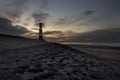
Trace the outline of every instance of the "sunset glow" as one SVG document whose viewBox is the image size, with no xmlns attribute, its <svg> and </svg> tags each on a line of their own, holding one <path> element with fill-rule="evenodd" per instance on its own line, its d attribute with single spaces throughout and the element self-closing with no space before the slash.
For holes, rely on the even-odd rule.
<svg viewBox="0 0 120 80">
<path fill-rule="evenodd" d="M 89 33 L 89 38 L 98 37 L 93 35 L 91 36 L 90 34 L 95 33 L 93 32 L 100 34 L 104 33 L 105 34 L 109 34 L 104 32 L 111 32 L 114 28 L 114 33 L 115 33 L 117 28 L 118 30 L 120 27 L 120 22 L 119 24 L 120 18 L 120 12 L 119 8 L 120 8 L 118 0 L 104 0 L 104 4 L 102 0 L 97 1 L 95 0 L 63 0 L 65 1 L 59 0 L 34 0 L 36 1 L 30 0 L 15 0 L 9 1 L 11 0 L 6 0 L 4 1 L 0 0 L 0 14 L 1 20 L 4 20 L 3 24 L 5 23 L 6 24 L 10 26 L 11 26 L 9 30 L 9 31 L 2 30 L 2 27 L 0 32 L 3 33 L 22 36 L 30 38 L 37 39 L 38 37 L 39 28 L 37 24 L 40 22 L 44 23 L 43 32 L 45 33 L 49 32 L 49 34 L 44 34 L 44 37 L 51 40 L 51 39 L 57 41 L 63 41 L 70 40 L 70 42 L 72 38 L 76 38 L 72 41 L 76 40 L 74 41 L 88 41 L 87 38 L 83 39 L 86 35 L 87 37 Z M 99 31 L 104 31 L 101 33 L 99 33 Z M 112 33 L 108 33 L 110 34 L 106 36 L 108 36 Z M 82 40 L 81 37 L 81 36 L 83 37 Z M 5 26 L 4 25 L 0 25 L 3 26 Z M 78 40 L 76 39 L 80 39 L 80 40 Z M 56 32 L 57 30 L 57 34 Z M 17 31 L 17 35 L 16 33 Z"/>
</svg>

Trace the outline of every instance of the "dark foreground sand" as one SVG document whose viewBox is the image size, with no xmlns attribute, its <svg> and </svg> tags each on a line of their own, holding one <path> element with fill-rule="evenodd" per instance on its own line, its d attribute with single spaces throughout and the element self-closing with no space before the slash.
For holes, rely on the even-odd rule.
<svg viewBox="0 0 120 80">
<path fill-rule="evenodd" d="M 89 55 L 85 53 L 69 47 L 55 43 L 48 43 L 41 45 L 37 46 L 29 47 L 18 49 L 6 50 L 0 51 L 0 80 L 120 80 L 120 65 L 119 63 L 115 63 L 110 61 L 110 63 L 108 62 L 106 62 L 101 59 L 97 59 L 96 57 L 92 56 Z"/>
</svg>

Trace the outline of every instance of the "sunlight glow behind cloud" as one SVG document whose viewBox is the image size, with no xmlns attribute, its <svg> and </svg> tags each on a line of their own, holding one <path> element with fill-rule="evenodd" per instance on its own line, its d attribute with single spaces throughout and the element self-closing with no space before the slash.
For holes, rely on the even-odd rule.
<svg viewBox="0 0 120 80">
<path fill-rule="evenodd" d="M 61 41 L 68 40 L 72 37 L 78 36 L 78 34 L 86 33 L 90 31 L 102 30 L 107 29 L 116 28 L 116 29 L 120 28 L 120 22 L 119 24 L 120 18 L 120 9 L 119 11 L 120 5 L 119 6 L 120 1 L 118 0 L 76 0 L 0 0 L 0 16 L 1 18 L 5 18 L 11 21 L 11 26 L 15 26 L 18 25 L 30 31 L 29 33 L 25 33 L 21 35 L 32 38 L 37 38 L 38 35 L 36 34 L 31 34 L 34 33 L 38 33 L 38 27 L 36 24 L 36 23 L 43 22 L 45 23 L 45 27 L 43 28 L 44 32 L 45 33 L 49 31 L 49 32 L 53 32 L 55 33 L 45 35 L 45 36 L 47 39 L 51 37 L 52 39 L 55 38 L 55 40 Z M 58 34 L 54 32 L 54 31 L 59 31 L 62 32 Z M 7 33 L 11 33 L 9 30 L 8 32 L 4 32 Z M 90 38 L 87 39 L 90 40 Z M 0 28 L 3 29 L 5 28 Z M 6 30 L 1 30 L 4 31 Z"/>
</svg>

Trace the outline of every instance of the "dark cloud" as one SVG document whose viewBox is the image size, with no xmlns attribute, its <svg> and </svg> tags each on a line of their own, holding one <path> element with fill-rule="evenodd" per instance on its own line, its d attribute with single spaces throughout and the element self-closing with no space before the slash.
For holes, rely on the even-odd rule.
<svg viewBox="0 0 120 80">
<path fill-rule="evenodd" d="M 56 25 L 62 25 L 65 26 L 65 25 L 74 25 L 75 23 L 80 23 L 81 20 L 85 20 L 85 19 L 88 19 L 88 17 L 87 16 L 90 16 L 93 15 L 94 12 L 93 10 L 89 10 L 83 13 L 82 13 L 82 15 L 80 14 L 76 16 L 73 17 L 63 17 L 63 18 L 60 18 L 55 22 L 55 27 Z M 84 15 L 84 16 L 83 16 Z"/>
<path fill-rule="evenodd" d="M 61 31 L 48 31 L 43 33 L 45 34 L 43 35 L 53 35 L 51 34 L 59 35 L 63 35 L 63 32 Z"/>
<path fill-rule="evenodd" d="M 0 33 L 9 34 L 16 35 L 20 35 L 30 32 L 29 30 L 24 27 L 18 25 L 14 26 L 13 26 L 11 21 L 5 18 L 0 18 Z"/>
<path fill-rule="evenodd" d="M 65 32 L 59 31 L 47 31 L 45 32 L 44 33 L 45 38 L 46 40 L 55 41 L 59 41 L 57 42 L 61 41 L 59 42 L 64 41 L 65 41 L 69 39 L 71 36 L 76 35 L 78 35 L 71 31 L 63 31 Z"/>
<path fill-rule="evenodd" d="M 109 28 L 111 29 L 96 30 L 88 32 L 80 33 L 76 33 L 69 31 L 65 32 L 59 31 L 50 31 L 44 32 L 45 39 L 48 40 L 53 41 L 57 41 L 72 42 L 90 42 L 105 43 L 119 43 L 120 41 L 120 36 L 119 38 L 120 32 L 120 28 Z M 47 35 L 52 35 L 50 36 L 45 36 Z"/>
<path fill-rule="evenodd" d="M 27 0 L 13 0 L 11 1 L 7 0 L 5 1 L 1 0 L 0 3 L 0 12 L 1 16 L 0 14 L 1 17 L 5 17 L 13 20 L 20 17 L 28 8 L 26 4 Z"/>
<path fill-rule="evenodd" d="M 61 18 L 57 20 L 55 24 L 56 25 L 64 25 L 69 23 L 69 20 L 66 18 Z"/>
<path fill-rule="evenodd" d="M 62 26 L 67 27 L 64 25 L 72 25 L 77 22 L 77 19 L 74 17 L 75 18 L 71 17 L 62 17 L 64 18 L 60 18 L 57 20 L 56 21 L 54 24 L 54 26 Z"/>
<path fill-rule="evenodd" d="M 62 37 L 64 36 L 64 33 L 61 31 L 47 31 L 43 33 L 45 39 L 51 41 L 58 41 L 66 37 Z M 39 34 L 40 33 L 32 32 L 29 34 L 33 35 L 38 36 Z M 37 30 L 36 27 L 35 30 Z"/>
<path fill-rule="evenodd" d="M 31 17 L 31 15 L 37 13 L 35 12 L 39 13 L 37 12 L 42 12 L 43 9 L 45 9 L 48 3 L 48 0 L 33 0 L 35 1 L 31 0 L 10 0 L 12 1 L 8 0 L 0 0 L 0 17 L 4 17 L 14 21 L 17 20 L 18 20 L 22 17 L 24 16 L 22 15 L 26 15 L 26 19 L 27 18 Z"/>
<path fill-rule="evenodd" d="M 33 14 L 32 16 L 35 20 L 36 23 L 41 22 L 45 22 L 46 21 L 48 17 L 49 17 L 51 16 L 47 13 L 40 13 L 36 14 Z"/>
<path fill-rule="evenodd" d="M 88 16 L 92 15 L 94 12 L 93 10 L 87 10 L 89 11 L 85 11 L 83 14 L 83 15 Z"/>
<path fill-rule="evenodd" d="M 75 33 L 71 31 L 61 32 L 63 31 L 50 31 L 44 32 L 44 38 L 47 40 L 52 41 L 56 41 L 71 42 L 89 42 L 104 43 L 119 43 L 120 41 L 120 36 L 119 38 L 120 32 L 120 28 L 112 28 L 110 29 L 96 30 L 88 32 L 80 33 Z M 39 34 L 37 33 L 31 33 L 37 36 Z M 50 36 L 47 36 L 48 35 Z"/>
<path fill-rule="evenodd" d="M 67 39 L 64 37 L 57 37 L 59 38 L 51 37 L 43 37 L 48 41 L 59 42 L 63 42 L 63 41 Z"/>
<path fill-rule="evenodd" d="M 113 43 L 120 42 L 120 36 L 119 38 L 120 32 L 120 28 L 118 28 L 112 29 L 114 28 L 111 29 L 97 30 L 89 32 L 82 33 L 78 35 L 73 36 L 66 41 L 71 42 L 104 42 L 108 43 L 109 42 Z"/>
<path fill-rule="evenodd" d="M 32 30 L 39 30 L 39 28 L 32 28 Z"/>
</svg>

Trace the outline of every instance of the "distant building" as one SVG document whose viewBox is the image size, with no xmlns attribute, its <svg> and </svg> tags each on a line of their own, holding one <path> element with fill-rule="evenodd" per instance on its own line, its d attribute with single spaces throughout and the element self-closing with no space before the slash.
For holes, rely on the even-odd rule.
<svg viewBox="0 0 120 80">
<path fill-rule="evenodd" d="M 42 31 L 43 23 L 39 23 L 39 40 L 43 40 L 43 32 Z"/>
</svg>

